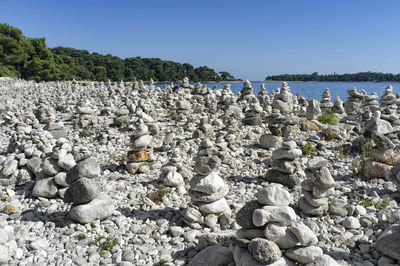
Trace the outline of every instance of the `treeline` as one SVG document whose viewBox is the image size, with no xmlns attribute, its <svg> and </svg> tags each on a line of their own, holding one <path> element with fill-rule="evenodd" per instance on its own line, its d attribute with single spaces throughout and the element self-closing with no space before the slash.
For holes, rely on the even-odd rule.
<svg viewBox="0 0 400 266">
<path fill-rule="evenodd" d="M 131 81 L 135 79 L 162 81 L 177 81 L 182 80 L 185 76 L 194 81 L 232 81 L 236 79 L 226 71 L 216 72 L 207 66 L 195 67 L 187 63 L 183 64 L 171 61 L 167 61 L 156 58 L 146 58 L 136 57 L 123 59 L 109 54 L 105 55 L 97 53 L 90 53 L 85 50 L 79 50 L 65 47 L 47 48 L 44 38 L 28 38 L 22 35 L 21 30 L 6 24 L 0 24 L 0 76 L 14 76 L 28 80 L 33 79 L 39 81 L 72 80 L 87 80 L 108 81 L 106 80 L 118 81 L 122 80 Z"/>
<path fill-rule="evenodd" d="M 285 74 L 269 76 L 265 77 L 267 81 L 336 81 L 359 82 L 372 82 L 395 81 L 400 81 L 400 74 L 383 73 L 373 72 L 363 72 L 352 74 L 339 74 L 333 73 L 335 74 L 319 75 L 316 71 L 312 74 Z"/>
</svg>

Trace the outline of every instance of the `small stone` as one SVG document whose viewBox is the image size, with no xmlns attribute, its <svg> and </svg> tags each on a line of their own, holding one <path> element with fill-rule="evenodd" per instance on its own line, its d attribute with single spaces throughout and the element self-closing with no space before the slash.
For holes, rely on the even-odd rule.
<svg viewBox="0 0 400 266">
<path fill-rule="evenodd" d="M 19 209 L 15 206 L 11 204 L 8 204 L 4 207 L 3 212 L 3 213 L 8 215 L 18 212 Z"/>
<path fill-rule="evenodd" d="M 345 228 L 352 229 L 357 229 L 361 227 L 360 221 L 355 217 L 351 216 L 350 217 L 346 217 L 342 223 L 342 224 Z"/>
<path fill-rule="evenodd" d="M 174 237 L 178 237 L 183 235 L 185 231 L 184 230 L 182 227 L 178 226 L 171 226 L 169 229 L 170 234 Z"/>
<path fill-rule="evenodd" d="M 100 187 L 95 180 L 83 177 L 72 183 L 70 187 L 69 187 L 64 195 L 64 201 L 68 203 L 70 202 L 76 204 L 82 204 L 87 203 L 94 199 L 95 198 L 102 192 Z"/>
<path fill-rule="evenodd" d="M 298 222 L 291 225 L 289 228 L 293 234 L 297 237 L 301 245 L 306 246 L 314 245 L 318 243 L 318 239 L 312 230 L 302 222 Z"/>
<path fill-rule="evenodd" d="M 58 166 L 66 170 L 70 170 L 72 168 L 76 165 L 76 163 L 72 154 L 68 153 L 68 154 L 59 159 L 58 160 L 57 165 L 58 163 Z"/>
<path fill-rule="evenodd" d="M 323 255 L 323 252 L 321 248 L 316 246 L 311 246 L 307 247 L 303 247 L 290 249 L 285 252 L 284 255 L 290 259 L 295 261 L 301 264 L 305 264 L 310 263 L 314 261 L 319 257 Z"/>
<path fill-rule="evenodd" d="M 276 261 L 280 258 L 281 258 L 282 254 L 278 246 L 273 242 L 265 239 L 260 238 L 256 238 L 252 240 L 251 240 L 249 244 L 248 245 L 248 249 L 254 259 L 261 263 L 268 264 L 268 263 L 272 263 Z"/>
<path fill-rule="evenodd" d="M 36 181 L 35 185 L 32 191 L 32 196 L 35 197 L 54 198 L 57 194 L 58 189 L 57 188 L 56 184 L 53 177 L 42 179 Z"/>
</svg>

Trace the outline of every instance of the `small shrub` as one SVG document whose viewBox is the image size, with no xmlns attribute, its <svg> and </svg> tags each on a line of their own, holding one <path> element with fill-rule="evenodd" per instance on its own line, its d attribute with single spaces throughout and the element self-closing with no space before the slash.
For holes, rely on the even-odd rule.
<svg viewBox="0 0 400 266">
<path fill-rule="evenodd" d="M 175 117 L 176 113 L 176 111 L 172 111 L 168 113 L 168 117 L 171 119 L 173 119 Z"/>
<path fill-rule="evenodd" d="M 364 170 L 364 166 L 367 159 L 370 158 L 370 153 L 373 147 L 373 142 L 371 141 L 369 141 L 362 146 L 361 151 L 362 151 L 360 155 L 355 158 L 352 163 L 353 170 L 357 173 L 362 173 Z"/>
<path fill-rule="evenodd" d="M 344 127 L 347 133 L 350 132 L 351 128 L 351 126 L 347 124 L 345 124 Z"/>
<path fill-rule="evenodd" d="M 106 240 L 100 244 L 99 249 L 100 252 L 105 251 L 111 251 L 111 250 L 118 242 L 119 241 L 115 238 L 106 238 Z"/>
<path fill-rule="evenodd" d="M 365 198 L 367 199 L 363 199 L 361 202 L 362 206 L 367 207 L 372 206 L 374 204 L 373 199 L 369 198 Z"/>
<path fill-rule="evenodd" d="M 389 198 L 386 198 L 384 199 L 380 202 L 375 202 L 374 205 L 376 209 L 382 210 L 386 209 L 389 205 Z"/>
<path fill-rule="evenodd" d="M 309 144 L 305 144 L 302 148 L 303 153 L 307 156 L 313 156 L 317 155 L 318 151 L 312 144 L 308 143 Z"/>
<path fill-rule="evenodd" d="M 322 122 L 320 123 L 326 124 L 333 125 L 333 126 L 338 124 L 338 120 L 333 112 L 329 111 L 325 111 L 323 114 L 317 117 L 317 121 Z"/>
<path fill-rule="evenodd" d="M 343 158 L 345 156 L 344 151 L 344 150 L 341 146 L 337 152 L 333 152 L 334 155 L 339 158 Z"/>
<path fill-rule="evenodd" d="M 77 235 L 76 234 L 75 238 L 80 241 L 86 239 L 87 238 L 85 234 L 81 233 Z"/>
<path fill-rule="evenodd" d="M 168 262 L 167 260 L 163 259 L 162 259 L 156 263 L 155 264 L 154 266 L 161 266 Z"/>
</svg>

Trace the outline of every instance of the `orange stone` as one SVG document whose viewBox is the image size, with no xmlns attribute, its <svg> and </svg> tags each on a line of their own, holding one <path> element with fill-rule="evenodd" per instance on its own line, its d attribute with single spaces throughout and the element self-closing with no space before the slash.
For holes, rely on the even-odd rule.
<svg viewBox="0 0 400 266">
<path fill-rule="evenodd" d="M 13 205 L 9 204 L 5 206 L 3 210 L 3 213 L 9 215 L 18 211 L 18 208 Z"/>
<path fill-rule="evenodd" d="M 141 151 L 136 152 L 132 151 L 129 151 L 128 154 L 128 160 L 131 159 L 145 161 L 149 160 L 149 156 L 147 152 L 143 150 Z"/>
</svg>

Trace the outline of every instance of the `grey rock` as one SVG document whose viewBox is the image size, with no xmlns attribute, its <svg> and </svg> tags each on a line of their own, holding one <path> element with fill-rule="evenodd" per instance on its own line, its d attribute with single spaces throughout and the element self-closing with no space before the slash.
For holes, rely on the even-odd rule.
<svg viewBox="0 0 400 266">
<path fill-rule="evenodd" d="M 301 245 L 306 246 L 314 245 L 318 243 L 318 239 L 312 230 L 302 222 L 298 222 L 291 225 L 289 228 L 294 235 L 296 236 Z"/>
<path fill-rule="evenodd" d="M 346 217 L 343 221 L 342 224 L 345 228 L 352 229 L 357 229 L 361 227 L 360 221 L 355 217 L 351 216 L 348 216 L 350 217 Z"/>
<path fill-rule="evenodd" d="M 290 174 L 278 171 L 274 169 L 270 169 L 266 174 L 265 178 L 268 182 L 281 184 L 290 188 L 292 188 L 297 185 L 300 184 L 300 179 L 297 173 Z"/>
<path fill-rule="evenodd" d="M 92 222 L 96 220 L 102 220 L 110 216 L 113 212 L 115 208 L 114 203 L 110 196 L 103 192 L 98 197 L 94 199 L 89 203 L 72 207 L 69 212 L 69 215 L 71 219 L 80 223 L 84 224 Z"/>
<path fill-rule="evenodd" d="M 323 252 L 321 248 L 316 246 L 311 246 L 307 247 L 303 247 L 290 249 L 285 252 L 284 255 L 290 259 L 295 261 L 301 264 L 305 264 L 310 263 L 314 261 L 319 257 L 323 255 Z"/>
<path fill-rule="evenodd" d="M 256 209 L 253 213 L 253 223 L 257 226 L 262 226 L 269 222 L 281 222 L 286 224 L 290 224 L 295 221 L 296 221 L 296 214 L 292 208 L 288 206 L 265 206 L 261 209 Z"/>
<path fill-rule="evenodd" d="M 400 239 L 400 222 L 398 222 L 390 226 L 381 234 L 377 240 L 376 245 L 376 249 L 386 255 L 390 257 L 395 259 L 400 260 L 400 251 L 399 247 Z"/>
<path fill-rule="evenodd" d="M 265 264 L 272 263 L 276 261 L 280 258 L 281 258 L 282 254 L 279 248 L 274 242 L 261 238 L 256 238 L 251 240 L 248 246 L 248 249 L 253 258 L 259 262 Z"/>
<path fill-rule="evenodd" d="M 246 228 L 241 228 L 236 231 L 236 237 L 239 239 L 245 239 L 250 240 L 256 238 L 263 238 L 264 236 L 264 231 L 260 229 Z"/>
<path fill-rule="evenodd" d="M 67 173 L 66 181 L 68 184 L 72 184 L 73 182 L 79 178 L 85 177 L 86 178 L 93 178 L 99 176 L 101 172 L 100 166 L 97 161 L 93 158 L 88 158 L 82 161 L 81 161 L 74 167 L 69 171 Z"/>
<path fill-rule="evenodd" d="M 285 226 L 279 223 L 271 222 L 266 225 L 264 232 L 265 237 L 269 240 L 273 241 L 274 242 L 282 249 L 286 249 L 291 248 L 296 246 L 299 242 L 296 236 Z"/>
<path fill-rule="evenodd" d="M 42 168 L 44 173 L 50 176 L 54 176 L 55 175 L 61 170 L 59 166 L 57 165 L 57 161 L 54 160 L 50 158 L 48 158 L 44 160 L 41 167 Z"/>
<path fill-rule="evenodd" d="M 203 203 L 199 204 L 199 207 L 200 211 L 201 211 L 208 214 L 213 213 L 213 214 L 217 214 L 230 210 L 230 208 L 225 198 L 223 198 L 211 203 Z"/>
<path fill-rule="evenodd" d="M 258 201 L 263 204 L 275 206 L 287 206 L 291 202 L 292 198 L 290 194 L 287 190 L 283 189 L 281 185 L 275 184 L 271 184 L 271 185 L 263 189 L 258 191 L 257 196 Z"/>
<path fill-rule="evenodd" d="M 239 210 L 236 215 L 236 221 L 241 227 L 246 228 L 252 228 L 256 227 L 252 220 L 253 214 L 254 211 L 263 207 L 264 206 L 257 201 L 258 200 L 254 200 L 249 202 L 248 202 L 241 208 Z"/>
<path fill-rule="evenodd" d="M 223 179 L 219 176 L 217 172 L 212 172 L 205 176 L 197 175 L 193 177 L 190 181 L 190 185 L 191 189 L 192 190 L 200 192 L 211 195 L 217 192 L 222 189 L 225 185 L 225 183 Z"/>
<path fill-rule="evenodd" d="M 288 150 L 283 148 L 279 148 L 279 149 L 274 150 L 272 154 L 272 160 L 286 159 L 293 160 L 302 156 L 302 150 L 300 149 L 294 149 Z"/>
<path fill-rule="evenodd" d="M 230 248 L 221 246 L 212 246 L 204 249 L 195 256 L 188 265 L 189 266 L 206 266 L 211 265 L 220 266 L 224 266 L 234 262 L 233 254 Z"/>
<path fill-rule="evenodd" d="M 64 156 L 59 159 L 58 160 L 57 165 L 66 170 L 70 170 L 72 168 L 76 165 L 76 163 L 72 154 L 68 153 L 68 154 Z"/>
<path fill-rule="evenodd" d="M 57 188 L 56 184 L 54 181 L 54 177 L 50 177 L 50 178 L 41 179 L 36 181 L 35 185 L 32 191 L 32 196 L 35 197 L 54 198 L 57 194 L 58 189 Z"/>
<path fill-rule="evenodd" d="M 102 191 L 100 187 L 95 180 L 83 177 L 72 183 L 66 191 L 66 192 L 64 196 L 64 201 L 68 203 L 80 204 L 87 203 L 94 199 L 98 195 L 102 192 Z"/>
</svg>

